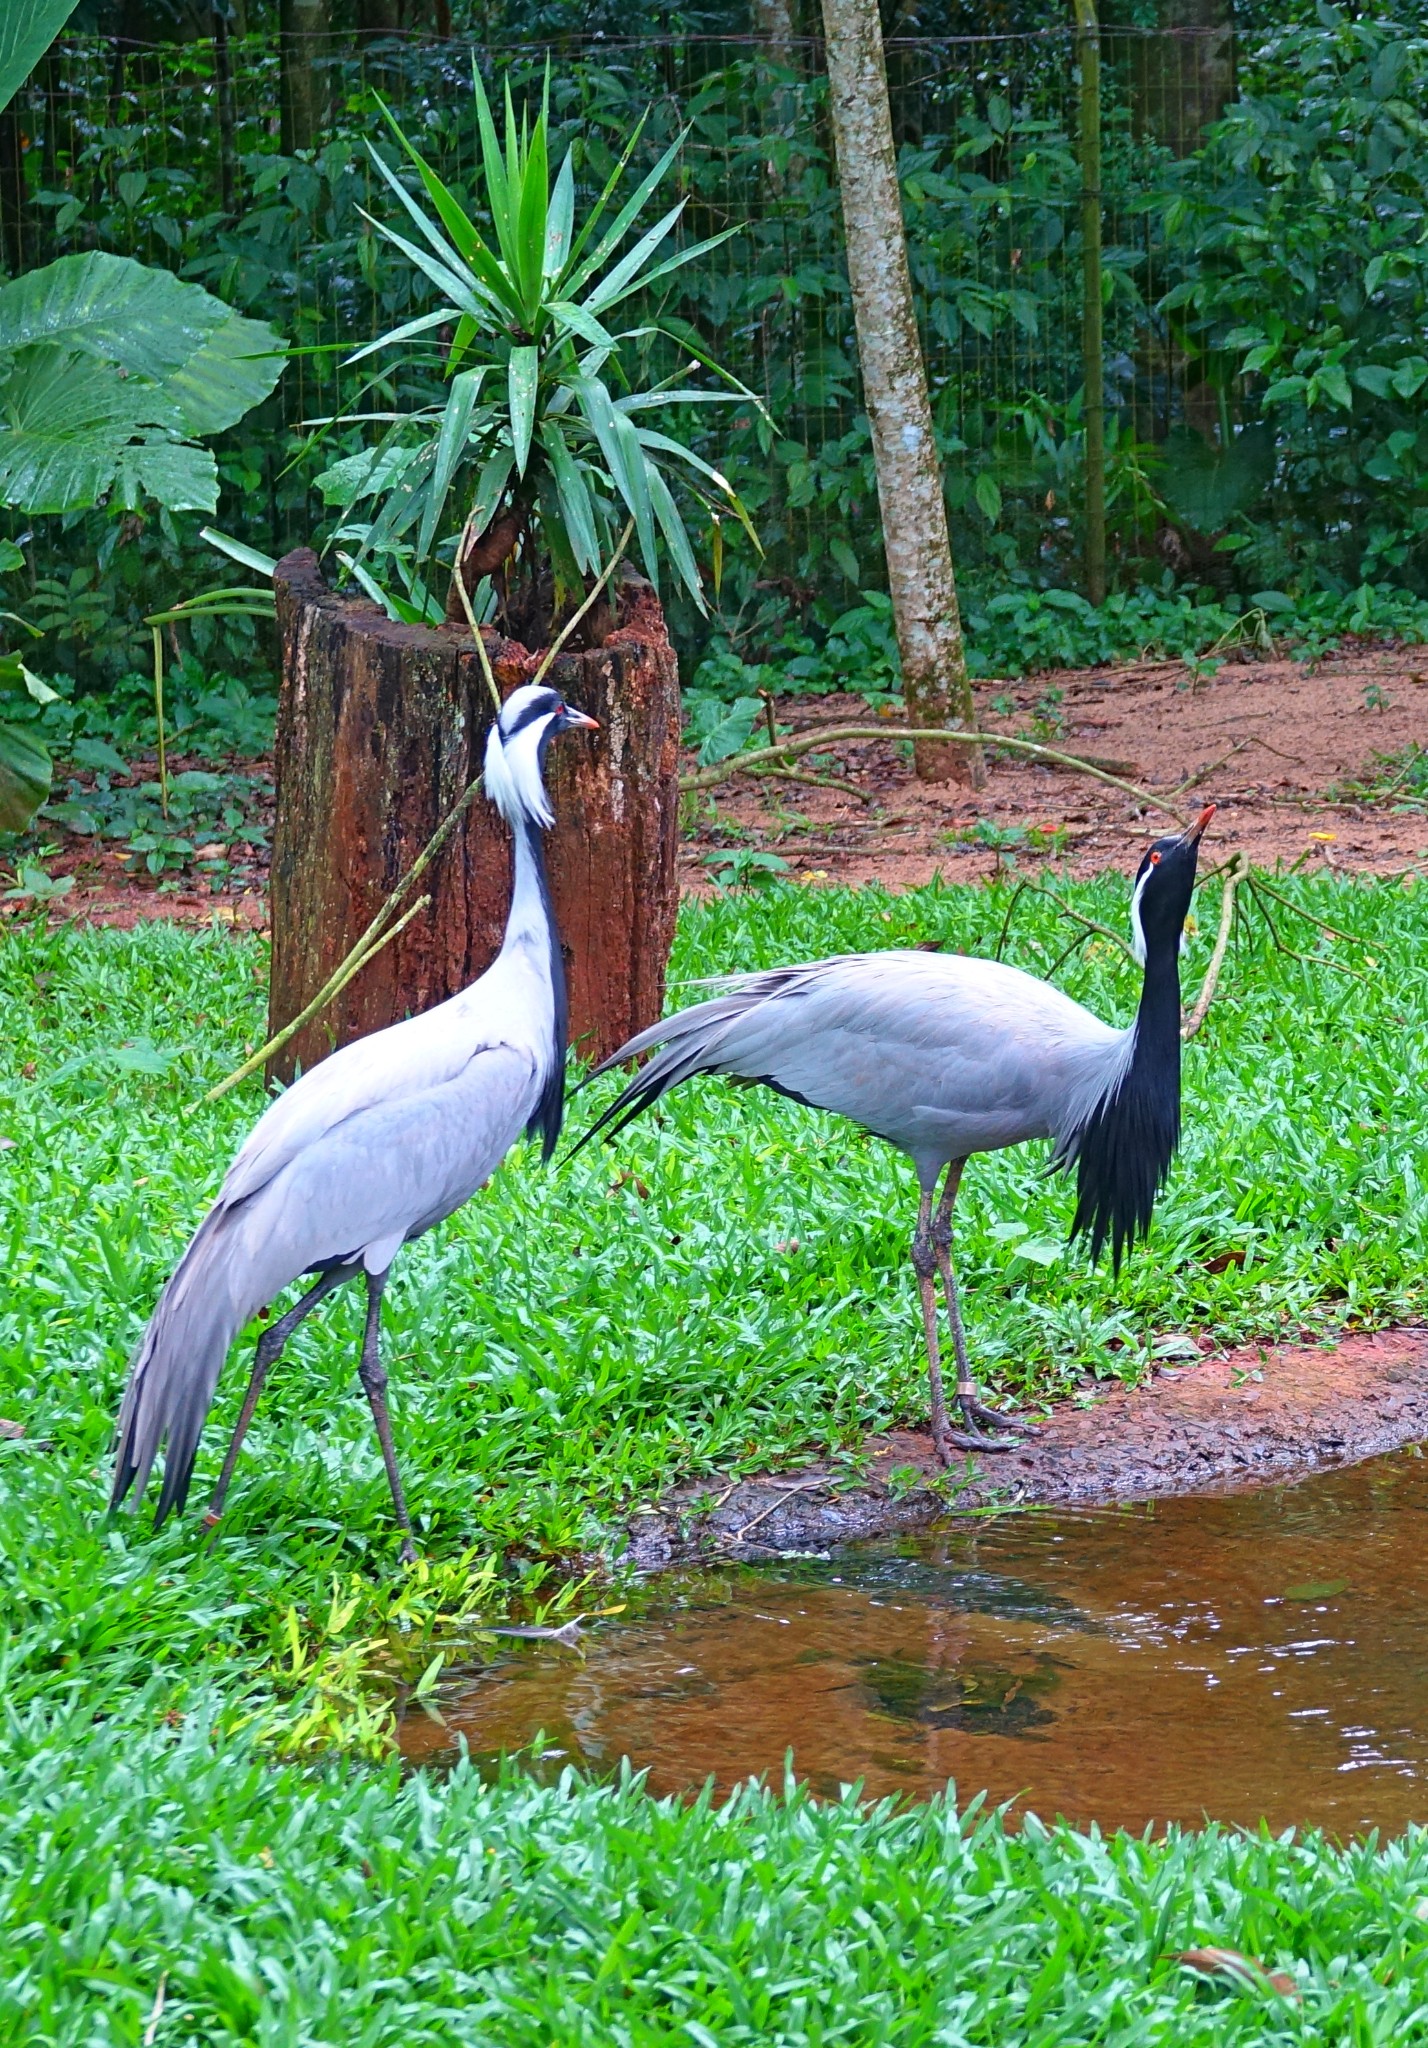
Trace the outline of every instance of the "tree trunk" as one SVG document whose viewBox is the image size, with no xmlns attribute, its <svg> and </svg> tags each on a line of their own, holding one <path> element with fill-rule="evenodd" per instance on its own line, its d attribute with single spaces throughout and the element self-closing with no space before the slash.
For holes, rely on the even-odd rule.
<svg viewBox="0 0 1428 2048">
<path fill-rule="evenodd" d="M 832 119 L 863 388 L 869 414 L 889 579 L 909 723 L 927 728 L 954 723 L 969 729 L 975 716 L 966 665 L 941 474 L 934 438 L 924 363 L 916 325 L 897 177 L 877 0 L 823 0 Z M 982 783 L 984 771 L 980 748 L 919 741 L 914 747 L 917 774 L 925 780 Z"/>
<path fill-rule="evenodd" d="M 315 147 L 326 116 L 326 77 L 321 65 L 330 50 L 330 0 L 280 0 L 280 43 L 282 144 L 285 154 Z"/>
<path fill-rule="evenodd" d="M 1235 94 L 1235 50 L 1232 0 L 1157 0 L 1158 30 L 1131 38 L 1131 87 L 1133 120 L 1137 133 L 1153 135 L 1179 157 L 1191 155 L 1200 146 L 1205 130 L 1218 120 Z"/>
<path fill-rule="evenodd" d="M 753 19 L 756 34 L 764 41 L 769 59 L 781 68 L 792 68 L 794 56 L 795 25 L 792 0 L 754 0 Z"/>
<path fill-rule="evenodd" d="M 300 1011 L 353 945 L 481 765 L 493 710 L 469 633 L 394 624 L 374 605 L 331 592 L 306 548 L 279 562 L 274 581 L 284 658 L 276 747 L 278 803 L 271 881 L 273 944 L 269 1022 L 274 1033 Z M 660 1015 L 677 907 L 679 693 L 675 658 L 653 590 L 628 570 L 621 587 L 618 622 L 598 649 L 558 656 L 549 683 L 601 722 L 599 734 L 569 737 L 551 749 L 547 773 L 556 822 L 546 842 L 552 894 L 566 967 L 572 1047 L 584 1058 L 602 1057 Z M 351 1039 L 439 1003 L 482 973 L 499 947 L 510 899 L 510 834 L 492 807 L 479 795 L 425 879 L 433 900 L 287 1048 L 270 1073 L 284 1081 Z M 531 677 L 538 657 L 487 630 L 487 648 L 503 695 Z"/>
</svg>

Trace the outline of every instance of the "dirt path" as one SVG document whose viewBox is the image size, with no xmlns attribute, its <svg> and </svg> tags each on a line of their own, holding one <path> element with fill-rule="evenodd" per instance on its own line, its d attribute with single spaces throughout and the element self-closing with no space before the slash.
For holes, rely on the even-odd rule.
<svg viewBox="0 0 1428 2048">
<path fill-rule="evenodd" d="M 1160 792 L 1183 786 L 1182 805 L 1216 800 L 1215 845 L 1227 852 L 1241 846 L 1256 864 L 1394 872 L 1428 859 L 1428 813 L 1354 796 L 1350 785 L 1372 779 L 1387 787 L 1382 760 L 1428 744 L 1428 647 L 1336 652 L 1309 666 L 1285 661 L 1238 662 L 1199 680 L 1180 662 L 1043 675 L 977 692 L 982 727 L 1041 740 Z M 1148 835 L 1169 822 L 1087 777 L 999 757 L 982 792 L 918 785 L 892 741 L 837 747 L 819 767 L 847 775 L 862 795 L 742 777 L 717 791 L 717 817 L 704 814 L 682 853 L 682 878 L 690 890 L 702 891 L 721 852 L 746 844 L 780 856 L 796 879 L 905 888 L 925 883 L 938 871 L 949 881 L 972 881 L 1051 862 L 1078 876 L 1126 866 Z M 784 700 L 779 720 L 800 730 L 867 719 L 859 699 Z"/>
<path fill-rule="evenodd" d="M 952 1504 L 955 1509 L 1034 1504 L 1090 1505 L 1234 1488 L 1358 1461 L 1428 1438 L 1428 1327 L 1408 1326 L 1376 1334 L 1351 1333 L 1332 1346 L 1250 1346 L 1217 1355 L 1133 1389 L 1118 1385 L 1094 1398 L 1057 1404 L 1038 1436 L 1014 1452 L 970 1458 Z M 824 1464 L 727 1486 L 708 1480 L 683 1486 L 632 1520 L 628 1561 L 647 1569 L 710 1555 L 757 1557 L 924 1526 L 949 1510 L 945 1496 L 917 1483 L 915 1475 L 937 1472 L 926 1435 L 900 1430 L 870 1441 L 867 1482 L 854 1487 Z"/>
<path fill-rule="evenodd" d="M 1428 863 L 1428 794 L 1390 794 L 1382 762 L 1428 744 L 1428 648 L 1360 647 L 1327 655 L 1315 664 L 1239 660 L 1202 680 L 1180 662 L 1047 674 L 979 690 L 978 717 L 988 732 L 1016 733 L 1088 757 L 1141 786 L 1167 792 L 1183 785 L 1183 803 L 1218 802 L 1214 847 L 1220 855 L 1242 847 L 1256 864 L 1393 873 Z M 776 855 L 794 880 L 907 888 L 934 877 L 968 883 L 1051 864 L 1076 876 L 1127 868 L 1164 817 L 1083 776 L 996 756 L 984 791 L 919 786 L 894 741 L 836 747 L 812 766 L 848 779 L 849 791 L 744 777 L 692 801 L 692 827 L 681 849 L 681 886 L 692 895 L 707 893 L 720 862 L 741 847 Z M 51 915 L 128 928 L 147 917 L 266 930 L 266 850 L 263 842 L 238 847 L 233 871 L 217 894 L 193 871 L 159 880 L 126 873 L 122 846 L 57 832 L 47 871 L 75 879 Z M 780 723 L 800 729 L 869 721 L 861 698 L 787 699 L 777 708 Z M 270 762 L 230 763 L 248 776 L 271 777 Z M 132 780 L 152 779 L 154 762 L 139 761 Z M 27 904 L 3 903 L 0 914 L 28 914 Z M 1378 796 L 1353 792 L 1365 782 L 1378 785 Z"/>
</svg>

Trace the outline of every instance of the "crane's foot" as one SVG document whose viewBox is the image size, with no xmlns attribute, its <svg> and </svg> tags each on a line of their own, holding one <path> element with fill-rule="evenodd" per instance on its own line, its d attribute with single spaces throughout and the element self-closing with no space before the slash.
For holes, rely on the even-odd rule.
<svg viewBox="0 0 1428 2048">
<path fill-rule="evenodd" d="M 414 1564 L 418 1562 L 418 1552 L 410 1533 L 404 1538 L 399 1551 L 399 1561 L 404 1564 Z"/>
<path fill-rule="evenodd" d="M 975 1430 L 1010 1430 L 1018 1437 L 1032 1437 L 1039 1434 L 1038 1426 L 984 1404 L 977 1396 L 974 1387 L 959 1386 L 956 1398 L 958 1407 L 967 1423 Z M 983 1448 L 993 1447 L 984 1443 Z"/>
<path fill-rule="evenodd" d="M 1012 1451 L 1021 1447 L 1022 1438 L 1016 1436 L 1002 1437 L 990 1435 L 979 1429 L 968 1431 L 953 1429 L 949 1427 L 939 1435 L 933 1432 L 933 1450 L 940 1463 L 951 1466 L 956 1452 L 988 1453 Z"/>
</svg>

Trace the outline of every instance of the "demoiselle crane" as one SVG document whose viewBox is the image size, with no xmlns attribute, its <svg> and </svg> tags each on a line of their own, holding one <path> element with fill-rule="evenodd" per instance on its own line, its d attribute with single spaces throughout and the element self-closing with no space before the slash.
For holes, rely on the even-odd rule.
<svg viewBox="0 0 1428 2048">
<path fill-rule="evenodd" d="M 594 1076 L 661 1046 L 579 1142 L 617 1131 L 677 1084 L 699 1073 L 764 1084 L 798 1102 L 841 1114 L 910 1155 L 922 1194 L 911 1256 L 918 1281 L 929 1373 L 932 1440 L 944 1463 L 954 1450 L 1005 1450 L 1016 1440 L 984 1433 L 983 1426 L 1033 1434 L 1032 1426 L 982 1403 L 969 1364 L 951 1252 L 953 1206 L 968 1156 L 1042 1138 L 1053 1140 L 1052 1165 L 1078 1171 L 1073 1235 L 1088 1233 L 1093 1263 L 1109 1237 L 1117 1273 L 1124 1249 L 1145 1232 L 1180 1136 L 1180 1015 L 1178 956 L 1195 880 L 1199 841 L 1216 807 L 1210 805 L 1182 836 L 1159 839 L 1145 854 L 1135 878 L 1129 921 L 1144 980 L 1134 1023 L 1114 1030 L 1053 986 L 1011 966 L 980 958 L 905 949 L 843 956 L 719 980 L 719 994 L 640 1032 L 594 1070 Z M 935 1282 L 940 1270 L 957 1367 L 956 1398 L 966 1429 L 950 1426 L 942 1383 Z"/>
<path fill-rule="evenodd" d="M 216 1522 L 265 1378 L 297 1325 L 324 1297 L 349 1280 L 365 1275 L 368 1308 L 358 1376 L 369 1399 L 407 1559 L 416 1554 L 393 1442 L 379 1351 L 380 1307 L 387 1274 L 398 1249 L 456 1211 L 488 1179 L 521 1133 L 540 1134 L 548 1161 L 562 1125 L 566 1028 L 565 980 L 543 860 L 541 832 L 554 821 L 543 782 L 544 752 L 553 735 L 597 724 L 547 687 L 526 684 L 508 697 L 487 739 L 484 790 L 511 825 L 514 843 L 513 891 L 503 943 L 495 962 L 472 985 L 435 1008 L 353 1042 L 306 1072 L 266 1110 L 237 1155 L 210 1210 L 166 1285 L 134 1356 L 120 1418 L 112 1506 L 145 1487 L 162 1439 L 168 1441 L 155 1525 L 185 1504 L 202 1427 L 232 1340 L 253 1315 L 299 1276 L 316 1276 L 314 1285 L 264 1333 L 207 1519 Z"/>
</svg>

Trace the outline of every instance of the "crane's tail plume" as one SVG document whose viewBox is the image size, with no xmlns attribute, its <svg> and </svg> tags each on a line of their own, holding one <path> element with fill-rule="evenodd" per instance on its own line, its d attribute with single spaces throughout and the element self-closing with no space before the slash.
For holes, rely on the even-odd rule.
<svg viewBox="0 0 1428 2048">
<path fill-rule="evenodd" d="M 156 1515 L 157 1527 L 173 1509 L 185 1506 L 200 1436 L 229 1347 L 251 1310 L 237 1295 L 226 1243 L 230 1213 L 217 1209 L 204 1221 L 165 1288 L 132 1358 L 129 1381 L 119 1417 L 115 1473 L 110 1504 L 115 1509 L 133 1487 L 142 1498 L 161 1443 L 167 1438 L 163 1480 Z"/>
<path fill-rule="evenodd" d="M 729 1073 L 743 1081 L 765 1078 L 726 1058 L 725 1038 L 733 1025 L 767 1001 L 809 976 L 809 968 L 779 968 L 726 979 L 720 982 L 722 993 L 660 1022 L 635 1036 L 591 1071 L 590 1081 L 654 1047 L 662 1047 L 572 1147 L 570 1158 L 597 1135 L 613 1136 L 675 1086 L 699 1073 Z"/>
</svg>

